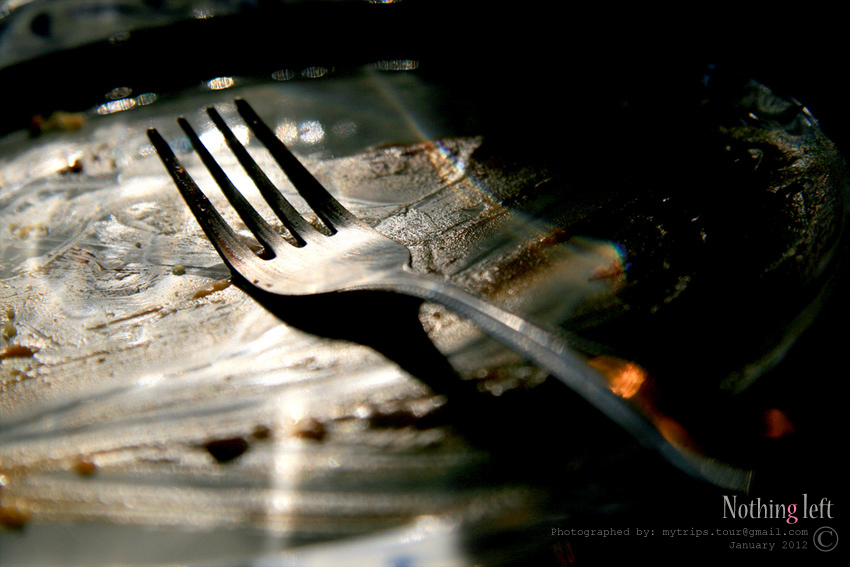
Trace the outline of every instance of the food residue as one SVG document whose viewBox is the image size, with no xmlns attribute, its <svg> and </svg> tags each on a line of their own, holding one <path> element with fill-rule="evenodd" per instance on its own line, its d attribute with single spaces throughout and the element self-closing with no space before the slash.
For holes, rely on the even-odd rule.
<svg viewBox="0 0 850 567">
<path fill-rule="evenodd" d="M 181 276 L 179 275 L 184 275 L 186 270 L 184 266 L 179 264 L 172 266 L 171 273 L 174 275 Z"/>
<path fill-rule="evenodd" d="M 10 320 L 2 326 L 2 330 L 0 330 L 0 334 L 3 338 L 7 340 L 12 338 L 17 335 L 17 331 L 14 325 Z"/>
<path fill-rule="evenodd" d="M 23 358 L 32 357 L 38 350 L 38 349 L 30 347 L 18 345 L 10 345 L 0 350 L 0 360 L 11 358 Z"/>
<path fill-rule="evenodd" d="M 30 133 L 33 138 L 47 132 L 54 131 L 71 131 L 81 129 L 87 120 L 83 114 L 60 111 L 54 111 L 46 120 L 40 115 L 35 116 L 31 119 L 30 126 Z"/>
<path fill-rule="evenodd" d="M 91 460 L 86 458 L 80 458 L 74 465 L 73 470 L 78 474 L 82 476 L 90 476 L 96 473 L 98 469 L 97 465 Z"/>
<path fill-rule="evenodd" d="M 294 427 L 293 431 L 293 435 L 298 438 L 316 441 L 322 441 L 327 435 L 327 430 L 324 424 L 313 418 L 307 418 L 297 422 Z"/>
<path fill-rule="evenodd" d="M 626 268 L 619 261 L 608 266 L 598 268 L 588 277 L 588 281 L 596 281 L 606 279 L 610 279 L 623 276 L 626 272 Z"/>
<path fill-rule="evenodd" d="M 206 443 L 203 446 L 212 457 L 219 463 L 229 463 L 235 460 L 248 450 L 249 446 L 248 442 L 241 437 L 228 438 L 213 440 Z"/>
<path fill-rule="evenodd" d="M 272 430 L 267 426 L 260 424 L 253 429 L 252 436 L 255 440 L 266 440 L 272 437 Z"/>
<path fill-rule="evenodd" d="M 88 327 L 88 330 L 96 330 L 103 329 L 111 325 L 128 321 L 134 319 L 143 317 L 163 310 L 163 306 L 158 306 L 138 312 L 127 315 L 122 317 L 114 318 L 104 323 L 90 327 Z M 98 360 L 98 362 L 102 362 L 102 360 Z"/>
<path fill-rule="evenodd" d="M 206 297 L 214 293 L 225 289 L 231 285 L 231 280 L 226 279 L 224 280 L 220 280 L 213 283 L 206 288 L 197 291 L 192 295 L 193 299 L 198 299 Z"/>
<path fill-rule="evenodd" d="M 9 231 L 19 238 L 24 239 L 28 238 L 33 232 L 38 232 L 43 235 L 47 235 L 47 228 L 41 223 L 26 225 L 21 225 L 17 223 L 10 223 L 8 226 Z"/>
<path fill-rule="evenodd" d="M 369 417 L 369 423 L 372 428 L 402 428 L 412 426 L 416 424 L 418 420 L 418 416 L 408 408 L 395 407 L 391 409 L 379 410 L 373 411 Z"/>
<path fill-rule="evenodd" d="M 59 173 L 64 175 L 71 173 L 81 173 L 84 168 L 82 160 L 76 159 L 74 162 L 59 170 Z"/>
<path fill-rule="evenodd" d="M 0 529 L 19 530 L 24 528 L 31 518 L 31 512 L 26 502 L 19 498 L 3 494 L 4 491 L 2 481 L 4 477 L 0 474 Z"/>
<path fill-rule="evenodd" d="M 400 429 L 410 427 L 421 430 L 438 427 L 444 424 L 445 414 L 445 399 L 441 397 L 426 397 L 414 399 L 402 400 L 380 406 L 369 404 L 360 407 L 357 412 L 359 416 L 366 419 L 369 427 L 379 429 Z"/>
</svg>

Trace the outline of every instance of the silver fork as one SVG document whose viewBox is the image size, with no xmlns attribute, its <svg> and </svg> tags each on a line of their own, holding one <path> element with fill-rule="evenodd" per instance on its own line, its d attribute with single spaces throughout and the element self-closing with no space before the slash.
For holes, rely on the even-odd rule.
<svg viewBox="0 0 850 567">
<path fill-rule="evenodd" d="M 285 237 L 274 230 L 239 192 L 183 117 L 177 119 L 199 157 L 250 231 L 265 249 L 258 255 L 229 226 L 198 187 L 156 129 L 148 129 L 148 135 L 162 161 L 206 235 L 229 268 L 248 283 L 265 292 L 289 297 L 361 290 L 377 290 L 405 294 L 442 305 L 475 323 L 478 327 L 556 377 L 647 446 L 691 476 L 728 489 L 746 491 L 751 483 L 751 472 L 695 452 L 667 438 L 653 425 L 652 410 L 621 398 L 610 389 L 605 378 L 573 351 L 563 337 L 482 299 L 445 280 L 418 274 L 410 268 L 410 251 L 356 218 L 311 175 L 245 101 L 237 98 L 235 104 L 239 114 L 270 153 L 327 229 L 320 231 L 295 210 L 257 164 L 214 108 L 206 110 L 227 144 L 289 233 Z"/>
</svg>

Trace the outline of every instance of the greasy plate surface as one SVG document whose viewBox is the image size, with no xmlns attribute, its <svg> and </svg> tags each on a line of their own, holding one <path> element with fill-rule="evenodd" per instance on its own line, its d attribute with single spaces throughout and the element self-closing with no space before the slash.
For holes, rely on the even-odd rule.
<svg viewBox="0 0 850 567">
<path fill-rule="evenodd" d="M 257 529 L 249 543 L 268 531 L 273 541 L 306 541 L 362 533 L 405 524 L 423 515 L 487 517 L 533 505 L 532 487 L 488 484 L 451 488 L 486 463 L 486 456 L 444 427 L 417 426 L 445 403 L 391 362 L 363 346 L 316 337 L 285 325 L 228 282 L 229 275 L 185 207 L 143 135 L 150 124 L 162 129 L 181 147 L 173 117 L 183 114 L 198 120 L 205 106 L 244 95 L 262 112 L 270 112 L 278 132 L 357 215 L 411 247 L 416 268 L 450 275 L 471 273 L 508 298 L 521 289 L 538 290 L 513 301 L 514 306 L 559 306 L 549 315 L 556 321 L 581 301 L 609 295 L 619 284 L 591 276 L 616 267 L 619 255 L 612 245 L 587 241 L 544 252 L 548 234 L 497 204 L 494 189 L 509 198 L 542 174 L 532 170 L 515 174 L 483 169 L 473 178 L 465 170 L 481 138 L 460 138 L 365 149 L 345 155 L 377 128 L 387 140 L 419 137 L 396 116 L 352 102 L 349 113 L 322 103 L 322 95 L 335 95 L 341 81 L 330 79 L 318 86 L 275 85 L 196 95 L 123 114 L 78 117 L 80 129 L 45 132 L 33 141 L 9 140 L 4 153 L 2 300 L 6 322 L 2 367 L 2 459 L 4 524 L 28 524 L 22 537 L 39 538 L 39 523 L 62 520 L 210 530 L 224 528 Z M 450 353 L 480 338 L 474 329 L 431 307 L 425 313 L 436 340 Z M 354 97 L 380 84 L 411 89 L 410 79 L 365 73 L 344 80 L 345 96 Z M 260 202 L 209 123 L 201 135 L 252 201 Z M 521 366 L 492 381 L 495 389 L 543 380 L 538 372 Z M 480 348 L 461 368 L 482 377 L 499 361 Z M 508 281 L 516 255 L 533 264 Z M 200 164 L 189 154 L 184 157 L 194 176 L 205 179 Z M 224 209 L 210 179 L 202 185 Z M 271 172 L 270 159 L 256 153 Z M 283 191 L 293 192 L 278 174 Z"/>
</svg>

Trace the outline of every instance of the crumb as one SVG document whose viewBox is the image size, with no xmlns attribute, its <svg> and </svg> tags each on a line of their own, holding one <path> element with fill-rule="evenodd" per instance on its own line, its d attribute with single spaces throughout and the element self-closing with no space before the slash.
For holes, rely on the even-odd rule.
<svg viewBox="0 0 850 567">
<path fill-rule="evenodd" d="M 293 435 L 298 438 L 316 441 L 322 441 L 327 435 L 327 431 L 325 425 L 314 418 L 307 418 L 295 424 Z"/>
<path fill-rule="evenodd" d="M 243 437 L 234 437 L 232 438 L 219 439 L 210 441 L 203 445 L 204 449 L 218 462 L 223 464 L 231 462 L 235 460 L 248 450 L 249 446 L 248 442 Z"/>
<path fill-rule="evenodd" d="M 9 503 L 4 499 L 0 501 L 0 528 L 4 528 L 14 530 L 19 530 L 24 528 L 31 518 L 31 514 L 29 508 L 21 501 L 17 499 L 9 499 Z"/>
<path fill-rule="evenodd" d="M 446 411 L 446 403 L 444 399 L 439 397 L 426 397 L 404 400 L 400 400 L 379 406 L 371 403 L 367 403 L 360 406 L 355 410 L 355 417 L 363 420 L 368 427 L 375 429 L 395 429 L 412 428 L 420 430 L 428 429 L 445 425 Z"/>
<path fill-rule="evenodd" d="M 90 476 L 96 473 L 98 469 L 97 465 L 92 461 L 88 459 L 83 457 L 78 460 L 74 465 L 74 471 L 78 474 L 82 476 Z"/>
<path fill-rule="evenodd" d="M 369 417 L 369 426 L 375 428 L 402 428 L 412 426 L 419 420 L 416 414 L 406 408 L 396 407 L 391 409 L 374 411 Z"/>
<path fill-rule="evenodd" d="M 267 440 L 272 436 L 272 432 L 270 428 L 264 425 L 260 424 L 253 429 L 252 436 L 255 440 Z"/>
<path fill-rule="evenodd" d="M 84 168 L 82 160 L 76 159 L 73 163 L 59 170 L 59 173 L 64 175 L 71 173 L 81 173 Z"/>
<path fill-rule="evenodd" d="M 39 349 L 18 345 L 10 345 L 0 350 L 0 360 L 11 358 L 23 358 L 32 357 Z"/>
<path fill-rule="evenodd" d="M 3 338 L 7 340 L 12 338 L 17 335 L 17 331 L 13 323 L 9 321 L 2 326 L 2 330 L 0 330 L 0 334 Z"/>
</svg>

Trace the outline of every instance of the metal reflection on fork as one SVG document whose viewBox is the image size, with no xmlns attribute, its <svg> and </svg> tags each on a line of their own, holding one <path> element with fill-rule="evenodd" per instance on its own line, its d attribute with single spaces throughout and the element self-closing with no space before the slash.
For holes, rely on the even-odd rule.
<svg viewBox="0 0 850 567">
<path fill-rule="evenodd" d="M 668 461 L 691 476 L 728 489 L 746 491 L 751 483 L 751 472 L 695 452 L 666 438 L 653 423 L 653 410 L 623 399 L 610 390 L 606 380 L 580 357 L 556 331 L 548 330 L 475 296 L 448 281 L 415 273 L 410 266 L 411 254 L 405 246 L 386 237 L 352 215 L 305 168 L 245 101 L 238 98 L 235 103 L 240 115 L 289 178 L 293 186 L 320 219 L 326 231 L 311 225 L 283 196 L 235 136 L 214 107 L 207 110 L 216 127 L 221 131 L 227 144 L 288 233 L 281 236 L 238 191 L 184 118 L 177 119 L 191 144 L 244 223 L 265 249 L 258 255 L 226 223 L 181 164 L 157 130 L 149 129 L 148 135 L 162 161 L 209 240 L 232 271 L 261 291 L 290 297 L 361 290 L 377 290 L 404 294 L 441 304 L 475 323 L 478 327 L 556 377 L 647 446 L 659 452 Z"/>
</svg>

